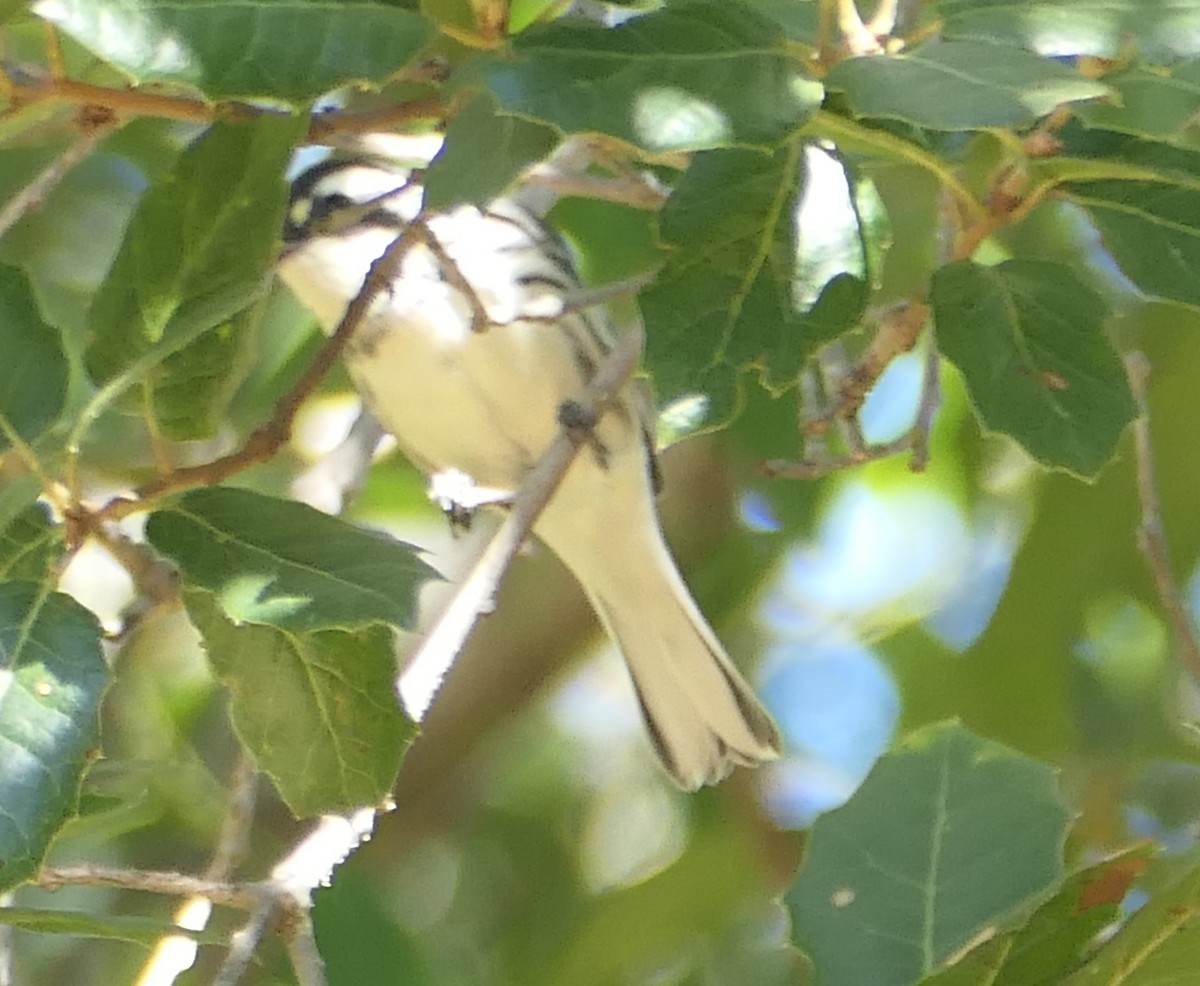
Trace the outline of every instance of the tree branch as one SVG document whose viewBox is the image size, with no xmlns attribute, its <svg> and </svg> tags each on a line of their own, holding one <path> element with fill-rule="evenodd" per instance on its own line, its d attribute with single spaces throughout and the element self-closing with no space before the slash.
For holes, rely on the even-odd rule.
<svg viewBox="0 0 1200 986">
<path fill-rule="evenodd" d="M 1171 568 L 1169 547 L 1161 514 L 1161 502 L 1158 491 L 1151 438 L 1147 390 L 1151 366 L 1143 353 L 1135 351 L 1127 354 L 1125 361 L 1130 386 L 1139 409 L 1139 416 L 1133 425 L 1137 470 L 1137 484 L 1141 513 L 1137 534 L 1138 544 L 1153 578 L 1171 627 L 1176 653 L 1180 664 L 1196 683 L 1200 686 L 1200 644 L 1197 640 L 1196 631 L 1182 593 Z"/>
</svg>

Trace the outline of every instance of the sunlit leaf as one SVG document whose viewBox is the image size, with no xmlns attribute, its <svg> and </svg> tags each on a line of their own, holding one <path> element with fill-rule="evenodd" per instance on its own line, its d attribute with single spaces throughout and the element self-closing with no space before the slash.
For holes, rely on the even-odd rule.
<svg viewBox="0 0 1200 986">
<path fill-rule="evenodd" d="M 1193 0 L 1015 0 L 944 0 L 938 5 L 946 37 L 1018 43 L 1047 56 L 1071 56 L 1085 54 L 1106 57 L 1118 57 L 1132 43 L 1143 57 L 1161 61 L 1200 53 L 1200 31 L 1196 27 L 1200 4 Z"/>
<path fill-rule="evenodd" d="M 864 56 L 842 60 L 831 71 L 825 80 L 828 87 L 845 91 L 858 115 L 891 118 L 938 130 L 975 130 L 993 127 L 1019 127 L 1029 125 L 1061 104 L 1102 97 L 1110 91 L 1104 84 L 1084 78 L 1069 66 L 1017 49 L 992 44 L 965 42 L 934 42 L 908 53 L 892 56 Z"/>
<path fill-rule="evenodd" d="M 528 31 L 514 40 L 511 53 L 485 67 L 486 79 L 506 111 L 547 121 L 567 132 L 592 131 L 609 134 L 652 151 L 710 148 L 739 144 L 770 145 L 801 124 L 822 98 L 821 86 L 806 79 L 800 65 L 786 48 L 776 26 L 734 0 L 691 0 L 633 19 L 611 30 L 595 24 L 562 22 Z"/>
<path fill-rule="evenodd" d="M 366 530 L 297 503 L 237 489 L 213 488 L 197 490 L 151 515 L 146 536 L 156 548 L 179 563 L 187 583 L 212 591 L 227 614 L 234 621 L 266 624 L 297 631 L 333 628 L 360 628 L 379 621 L 410 629 L 416 617 L 416 596 L 422 584 L 437 574 L 416 555 L 415 549 L 380 532 Z"/>
<path fill-rule="evenodd" d="M 417 13 L 382 4 L 362 2 L 323 3 L 312 0 L 271 0 L 267 3 L 214 0 L 204 3 L 180 3 L 167 0 L 36 0 L 33 11 L 59 27 L 100 58 L 122 70 L 135 84 L 170 83 L 198 88 L 207 98 L 269 97 L 300 106 L 337 87 L 356 82 L 381 84 L 398 71 L 433 37 L 433 25 Z"/>
<path fill-rule="evenodd" d="M 674 249 L 657 281 L 639 297 L 647 328 L 647 362 L 653 372 L 659 398 L 666 403 L 690 392 L 701 392 L 711 397 L 710 423 L 726 421 L 736 408 L 736 378 L 744 368 L 757 368 L 770 387 L 787 387 L 805 360 L 820 346 L 851 328 L 861 316 L 866 295 L 862 267 L 852 271 L 815 265 L 815 256 L 803 257 L 797 235 L 802 186 L 801 145 L 788 144 L 770 156 L 747 150 L 719 150 L 698 155 L 664 208 L 661 219 L 663 240 Z M 840 189 L 824 184 L 816 197 L 825 196 L 823 220 L 830 242 L 859 244 L 860 230 L 841 170 Z"/>
<path fill-rule="evenodd" d="M 76 811 L 80 779 L 95 755 L 99 732 L 98 709 L 108 670 L 100 650 L 100 628 L 95 618 L 70 597 L 45 590 L 37 583 L 13 581 L 0 584 L 0 890 L 9 889 L 30 878 L 40 866 L 54 836 Z"/>
<path fill-rule="evenodd" d="M 403 753 L 416 735 L 416 727 L 402 712 L 392 686 L 396 668 L 391 630 L 379 625 L 355 632 L 332 630 L 310 633 L 292 633 L 266 626 L 234 625 L 208 593 L 193 590 L 186 593 L 187 610 L 200 633 L 215 674 L 230 690 L 232 721 L 237 734 L 293 812 L 301 817 L 381 803 L 393 786 Z"/>
<path fill-rule="evenodd" d="M 268 269 L 275 255 L 286 194 L 282 173 L 304 125 L 296 118 L 265 118 L 253 124 L 216 124 L 182 155 L 173 174 L 147 192 L 140 203 L 117 258 L 93 304 L 90 320 L 92 339 L 88 352 L 88 367 L 94 379 L 103 383 L 126 370 L 154 347 L 164 358 L 232 317 L 265 288 Z M 194 370 L 186 359 L 175 366 L 187 378 Z M 156 383 L 164 386 L 163 372 L 158 372 Z"/>
</svg>

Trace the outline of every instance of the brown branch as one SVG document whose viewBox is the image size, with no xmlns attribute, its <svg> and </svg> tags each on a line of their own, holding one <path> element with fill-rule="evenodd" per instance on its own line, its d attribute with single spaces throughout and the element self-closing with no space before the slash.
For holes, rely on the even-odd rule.
<svg viewBox="0 0 1200 986">
<path fill-rule="evenodd" d="M 266 115 L 280 115 L 278 110 L 266 109 L 232 100 L 214 102 L 150 92 L 135 87 L 115 88 L 95 85 L 68 79 L 48 77 L 34 81 L 10 83 L 10 99 L 15 108 L 43 101 L 58 101 L 99 108 L 121 117 L 149 116 L 195 123 L 210 123 L 218 121 L 248 122 Z M 437 97 L 414 100 L 380 110 L 365 112 L 334 112 L 313 116 L 306 140 L 315 143 L 326 142 L 338 134 L 358 134 L 390 129 L 416 120 L 439 119 L 452 115 L 454 103 Z"/>
<path fill-rule="evenodd" d="M 292 388 L 277 401 L 271 419 L 253 432 L 239 451 L 201 465 L 181 468 L 139 487 L 133 498 L 117 497 L 92 514 L 81 512 L 74 519 L 81 531 L 86 532 L 105 520 L 113 520 L 148 509 L 147 501 L 195 487 L 216 485 L 236 474 L 275 455 L 290 438 L 294 420 L 302 405 L 314 391 L 337 360 L 376 297 L 389 288 L 397 273 L 404 256 L 416 241 L 418 225 L 414 222 L 372 264 L 358 293 L 348 306 L 339 324 L 316 358 Z"/>
<path fill-rule="evenodd" d="M 84 865 L 68 867 L 44 867 L 36 880 L 36 885 L 44 889 L 53 890 L 65 886 L 106 886 L 170 896 L 202 895 L 221 905 L 242 910 L 252 909 L 263 897 L 255 884 L 242 885 L 204 879 L 174 872 L 111 869 L 97 866 Z"/>
<path fill-rule="evenodd" d="M 1139 415 L 1133 426 L 1137 471 L 1137 484 L 1141 513 L 1137 534 L 1138 544 L 1153 578 L 1171 627 L 1176 652 L 1180 664 L 1196 683 L 1200 684 L 1200 645 L 1182 593 L 1171 568 L 1169 547 L 1162 518 L 1151 439 L 1147 393 L 1150 365 L 1144 354 L 1136 351 L 1128 354 L 1125 361 L 1130 387 L 1139 410 Z"/>
</svg>

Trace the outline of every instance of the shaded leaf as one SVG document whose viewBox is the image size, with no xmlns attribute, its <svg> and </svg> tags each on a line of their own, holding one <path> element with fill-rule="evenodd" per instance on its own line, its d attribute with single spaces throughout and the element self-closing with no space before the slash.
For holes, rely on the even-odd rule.
<svg viewBox="0 0 1200 986">
<path fill-rule="evenodd" d="M 380 803 L 393 787 L 403 753 L 416 735 L 416 727 L 402 712 L 392 687 L 396 670 L 391 631 L 380 625 L 353 633 L 333 630 L 296 634 L 264 626 L 234 625 L 209 594 L 191 589 L 184 595 L 190 617 L 200 632 L 214 672 L 231 693 L 231 718 L 239 738 L 270 777 L 293 813 L 302 817 Z"/>
<path fill-rule="evenodd" d="M 1102 97 L 1110 91 L 1104 84 L 1081 77 L 1073 68 L 1034 54 L 993 44 L 963 41 L 930 43 L 911 52 L 892 56 L 863 56 L 841 60 L 825 79 L 827 87 L 845 91 L 858 115 L 891 118 L 938 130 L 975 130 L 996 127 L 1026 127 L 1061 104 Z"/>
<path fill-rule="evenodd" d="M 363 529 L 304 505 L 240 489 L 210 488 L 186 493 L 176 504 L 156 511 L 147 524 L 147 537 L 155 548 L 177 561 L 188 583 L 214 592 L 226 614 L 235 621 L 266 624 L 297 631 L 333 628 L 358 628 L 379 621 L 410 629 L 415 621 L 418 589 L 437 574 L 409 546 L 383 533 Z"/>
<path fill-rule="evenodd" d="M 1050 163 L 1065 180 L 1059 189 L 1089 213 L 1107 248 L 1126 275 L 1145 293 L 1186 304 L 1200 305 L 1200 177 L 1200 152 L 1107 131 L 1067 129 L 1063 135 L 1067 151 L 1078 159 Z"/>
<path fill-rule="evenodd" d="M 1086 476 L 1095 475 L 1111 457 L 1123 430 L 1137 412 L 1120 359 L 1104 331 L 1108 311 L 1103 301 L 1068 268 L 1058 263 L 1015 259 L 990 268 L 963 261 L 951 263 L 934 273 L 931 296 L 941 352 L 959 368 L 980 418 L 988 428 L 1011 436 L 1041 463 Z"/>
<path fill-rule="evenodd" d="M 1048 56 L 1071 56 L 1085 54 L 1106 57 L 1118 57 L 1132 40 L 1142 56 L 1159 62 L 1200 53 L 1200 33 L 1195 29 L 1200 6 L 1195 0 L 1011 0 L 942 0 L 938 10 L 944 21 L 943 32 L 946 37 L 1001 41 L 1022 45 Z"/>
<path fill-rule="evenodd" d="M 191 441 L 214 437 L 224 420 L 230 401 L 251 372 L 259 353 L 256 345 L 262 305 L 251 305 L 164 360 L 152 394 L 155 419 L 159 432 L 172 441 Z"/>
<path fill-rule="evenodd" d="M 0 528 L 0 581 L 19 580 L 41 583 L 47 578 L 51 564 L 61 549 L 61 528 L 51 525 L 44 509 L 36 504 L 31 504 Z"/>
<path fill-rule="evenodd" d="M 1079 967 L 1095 944 L 1098 934 L 1121 917 L 1121 905 L 1132 883 L 1145 868 L 1154 848 L 1144 844 L 1075 872 L 1052 897 L 1036 909 L 1017 930 L 993 936 L 941 972 L 920 981 L 925 986 L 1059 986 L 1065 976 Z"/>
<path fill-rule="evenodd" d="M 210 0 L 204 3 L 181 3 L 168 0 L 37 0 L 32 10 L 63 30 L 98 57 L 121 70 L 136 84 L 165 83 L 194 87 L 211 99 L 270 97 L 301 106 L 338 87 L 357 82 L 383 84 L 433 38 L 434 26 L 419 14 L 391 6 L 364 2 L 321 3 L 314 0 L 273 0 L 269 3 L 247 3 L 236 0 Z"/>
<path fill-rule="evenodd" d="M 955 723 L 942 723 L 913 733 L 899 750 L 884 757 L 849 802 L 815 822 L 797 882 L 787 896 L 796 941 L 811 955 L 823 986 L 902 986 L 935 970 L 987 928 L 1005 923 L 1061 879 L 1063 844 L 1069 819 L 1050 769 L 999 744 L 979 738 Z"/>
<path fill-rule="evenodd" d="M 1200 105 L 1200 59 L 1195 59 L 1167 69 L 1141 66 L 1120 73 L 1105 76 L 1105 81 L 1114 91 L 1113 98 L 1102 103 L 1080 107 L 1078 115 L 1090 125 L 1152 138 L 1165 139 L 1179 136 L 1185 128 L 1196 121 Z"/>
<path fill-rule="evenodd" d="M 264 118 L 252 124 L 215 124 L 180 157 L 174 172 L 144 195 L 126 235 L 121 250 L 94 302 L 90 318 L 92 341 L 87 354 L 88 369 L 98 382 L 106 382 L 161 343 L 163 358 L 241 310 L 265 287 L 267 271 L 274 258 L 286 195 L 283 173 L 295 143 L 304 131 L 299 118 Z"/>
<path fill-rule="evenodd" d="M 554 129 L 519 117 L 498 113 L 496 101 L 490 94 L 481 94 L 456 115 L 448 127 L 444 144 L 426 171 L 424 203 L 427 209 L 442 210 L 461 203 L 484 204 L 501 192 L 523 171 L 532 164 L 545 158 L 558 143 L 559 135 Z"/>
<path fill-rule="evenodd" d="M 700 153 L 673 192 L 661 215 L 662 237 L 674 249 L 657 281 L 639 296 L 647 331 L 646 361 L 654 375 L 657 394 L 665 403 L 690 392 L 706 393 L 711 400 L 710 423 L 726 421 L 736 409 L 736 377 L 746 367 L 757 367 L 768 386 L 781 388 L 789 384 L 805 360 L 819 347 L 858 323 L 865 303 L 864 264 L 853 272 L 834 273 L 835 267 L 806 267 L 798 238 L 802 147 L 794 142 L 766 155 L 740 148 Z M 857 217 L 848 198 L 843 174 L 840 189 L 825 185 L 822 190 L 829 198 L 823 218 L 832 241 L 839 230 L 862 251 Z"/>
<path fill-rule="evenodd" d="M 58 331 L 42 319 L 31 287 L 25 275 L 15 268 L 0 266 L 0 351 L 3 355 L 0 368 L 0 453 L 11 445 L 5 433 L 10 429 L 26 442 L 33 442 L 62 412 L 66 395 L 69 368 Z"/>
<path fill-rule="evenodd" d="M 776 26 L 735 0 L 697 0 L 673 5 L 610 29 L 594 24 L 564 22 L 532 29 L 514 40 L 511 53 L 485 66 L 486 81 L 500 100 L 502 110 L 547 121 L 567 132 L 591 131 L 609 134 L 651 151 L 691 150 L 741 144 L 768 146 L 801 124 L 822 98 L 821 85 L 805 79 L 799 62 L 788 52 Z"/>
<path fill-rule="evenodd" d="M 53 837 L 76 811 L 80 781 L 93 756 L 98 737 L 98 707 L 108 674 L 100 648 L 100 628 L 94 617 L 68 596 L 46 591 L 33 582 L 0 583 L 0 892 L 30 879 L 41 864 Z"/>
</svg>

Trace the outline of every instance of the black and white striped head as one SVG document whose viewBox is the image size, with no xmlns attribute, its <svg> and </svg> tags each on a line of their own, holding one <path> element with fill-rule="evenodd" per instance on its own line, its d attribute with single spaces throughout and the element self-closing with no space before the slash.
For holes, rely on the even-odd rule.
<svg viewBox="0 0 1200 986">
<path fill-rule="evenodd" d="M 364 226 L 400 229 L 420 211 L 423 192 L 414 169 L 397 163 L 365 158 L 346 159 L 328 158 L 310 167 L 299 175 L 292 184 L 283 231 L 285 252 L 317 237 L 340 237 Z"/>
</svg>

